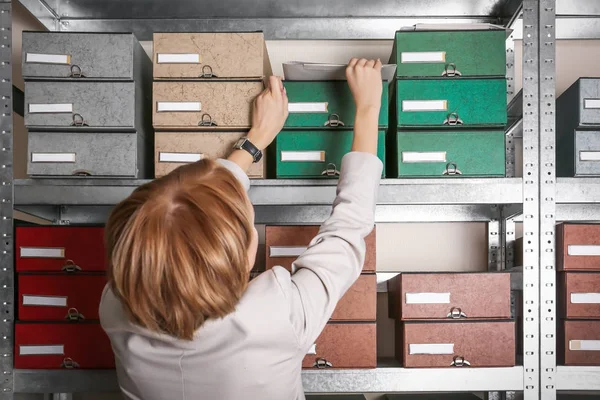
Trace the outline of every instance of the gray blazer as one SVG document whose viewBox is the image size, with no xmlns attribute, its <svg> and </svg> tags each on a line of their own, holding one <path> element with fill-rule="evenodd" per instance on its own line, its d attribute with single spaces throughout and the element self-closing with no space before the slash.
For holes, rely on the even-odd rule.
<svg viewBox="0 0 600 400">
<path fill-rule="evenodd" d="M 344 156 L 337 191 L 331 215 L 307 249 L 295 262 L 296 272 L 292 275 L 283 267 L 275 267 L 252 280 L 234 312 L 219 320 L 209 320 L 198 330 L 193 341 L 184 341 L 165 335 L 151 332 L 130 322 L 119 301 L 108 286 L 104 290 L 100 307 L 100 318 L 102 326 L 110 338 L 116 358 L 117 373 L 120 387 L 126 399 L 160 400 L 303 400 L 304 396 L 301 379 L 301 362 L 325 326 L 339 300 L 360 275 L 365 257 L 365 238 L 373 228 L 376 200 L 383 163 L 375 156 L 367 153 L 352 152 Z M 221 160 L 222 164 L 234 173 L 248 190 L 249 180 L 241 169 L 231 162 Z"/>
</svg>

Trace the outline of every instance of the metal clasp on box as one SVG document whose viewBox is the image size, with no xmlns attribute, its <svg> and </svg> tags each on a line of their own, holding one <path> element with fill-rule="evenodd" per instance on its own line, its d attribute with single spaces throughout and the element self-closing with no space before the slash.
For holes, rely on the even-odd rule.
<svg viewBox="0 0 600 400">
<path fill-rule="evenodd" d="M 341 174 L 340 173 L 337 169 L 336 165 L 332 163 L 330 163 L 326 166 L 328 167 L 321 173 L 321 175 L 326 176 L 338 176 Z"/>
<path fill-rule="evenodd" d="M 217 123 L 212 119 L 211 115 L 206 113 L 202 115 L 202 119 L 201 120 L 198 124 L 198 126 L 217 126 Z"/>
<path fill-rule="evenodd" d="M 455 356 L 453 359 L 453 361 L 450 366 L 459 367 L 463 367 L 467 366 L 467 367 L 471 366 L 470 362 L 463 357 L 461 356 Z"/>
<path fill-rule="evenodd" d="M 79 127 L 84 126 L 89 126 L 82 116 L 81 114 L 75 113 L 72 117 L 72 121 L 71 126 L 75 126 Z"/>
<path fill-rule="evenodd" d="M 463 312 L 462 312 L 461 308 L 456 307 L 452 307 L 454 308 L 451 308 L 450 313 L 448 313 L 447 318 L 458 319 L 463 318 L 467 318 L 467 315 Z"/>
<path fill-rule="evenodd" d="M 72 172 L 72 176 L 85 177 L 89 177 L 93 175 L 92 173 L 86 170 L 75 170 Z"/>
<path fill-rule="evenodd" d="M 445 125 L 452 126 L 463 125 L 464 122 L 460 119 L 458 114 L 456 113 L 449 113 L 447 117 L 443 124 Z"/>
<path fill-rule="evenodd" d="M 69 321 L 73 322 L 77 322 L 85 319 L 84 315 L 79 312 L 76 308 L 70 308 L 65 318 Z"/>
<path fill-rule="evenodd" d="M 445 69 L 441 76 L 445 77 L 453 77 L 462 76 L 461 72 L 457 70 L 456 64 L 452 63 L 445 65 Z"/>
<path fill-rule="evenodd" d="M 202 69 L 202 75 L 199 77 L 207 79 L 214 78 L 219 78 L 213 72 L 213 70 L 211 66 L 209 65 L 204 65 Z"/>
<path fill-rule="evenodd" d="M 334 127 L 345 126 L 344 122 L 340 120 L 340 118 L 338 114 L 331 114 L 330 116 L 329 114 L 328 121 L 324 124 L 325 126 Z"/>
<path fill-rule="evenodd" d="M 324 358 L 318 358 L 314 364 L 313 367 L 320 369 L 332 368 L 333 366 L 333 364 Z"/>
<path fill-rule="evenodd" d="M 448 163 L 444 172 L 443 171 L 443 175 L 447 176 L 462 175 L 462 173 L 458 168 L 456 163 Z"/>
<path fill-rule="evenodd" d="M 65 264 L 63 265 L 62 270 L 63 272 L 72 273 L 81 271 L 82 269 L 71 260 L 66 260 Z"/>
<path fill-rule="evenodd" d="M 82 71 L 81 67 L 75 64 L 73 64 L 70 69 L 70 73 L 69 77 L 74 78 L 85 78 L 85 76 Z"/>
<path fill-rule="evenodd" d="M 80 368 L 79 364 L 72 359 L 67 357 L 68 358 L 65 358 L 61 364 L 61 368 L 69 369 L 73 369 Z"/>
</svg>

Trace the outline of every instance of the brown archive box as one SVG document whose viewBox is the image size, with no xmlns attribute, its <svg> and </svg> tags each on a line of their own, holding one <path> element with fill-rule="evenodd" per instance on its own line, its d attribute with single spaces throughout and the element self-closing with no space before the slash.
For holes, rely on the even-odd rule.
<svg viewBox="0 0 600 400">
<path fill-rule="evenodd" d="M 266 246 L 266 270 L 276 266 L 281 266 L 291 271 L 292 264 L 302 252 L 304 252 L 311 241 L 319 232 L 319 226 L 266 226 L 265 232 Z M 366 245 L 366 254 L 363 268 L 363 272 L 375 272 L 376 268 L 376 227 L 365 239 Z"/>
<path fill-rule="evenodd" d="M 558 284 L 558 297 L 560 300 L 560 316 L 564 318 L 573 319 L 600 319 L 600 273 L 590 272 L 566 272 L 559 275 Z"/>
<path fill-rule="evenodd" d="M 263 32 L 225 32 L 223 33 L 155 33 L 153 37 L 154 52 L 153 57 L 153 75 L 155 79 L 247 79 L 252 78 L 259 79 L 272 74 Z"/>
<path fill-rule="evenodd" d="M 309 350 L 302 363 L 303 368 L 376 368 L 377 364 L 376 347 L 376 323 L 328 323 L 314 344 Z"/>
<path fill-rule="evenodd" d="M 516 334 L 514 321 L 441 322 L 396 322 L 396 356 L 398 360 L 402 360 L 406 368 L 448 367 L 505 367 L 514 366 L 516 361 Z"/>
<path fill-rule="evenodd" d="M 580 271 L 600 271 L 600 224 L 583 224 L 563 223 L 556 226 L 557 243 L 556 247 L 557 251 L 557 265 L 559 270 Z"/>
<path fill-rule="evenodd" d="M 510 274 L 506 273 L 403 273 L 388 281 L 389 317 L 394 319 L 405 320 L 454 319 L 466 318 L 471 319 L 509 319 L 511 315 L 511 301 Z"/>
<path fill-rule="evenodd" d="M 153 124 L 156 130 L 200 130 L 229 129 L 249 129 L 251 125 L 251 112 L 253 101 L 262 91 L 264 86 L 262 81 L 210 82 L 196 82 L 187 81 L 183 82 L 153 82 Z"/>
<path fill-rule="evenodd" d="M 205 157 L 214 158 L 227 158 L 231 152 L 236 141 L 246 135 L 246 132 L 156 132 L 155 137 L 155 176 L 158 177 L 165 175 L 182 165 L 197 161 Z M 250 167 L 247 173 L 250 178 L 264 178 L 265 163 L 264 158 L 257 163 L 253 163 Z"/>
<path fill-rule="evenodd" d="M 600 321 L 565 320 L 559 323 L 559 338 L 558 342 L 559 352 L 559 363 L 563 365 L 572 366 L 600 366 Z"/>
</svg>

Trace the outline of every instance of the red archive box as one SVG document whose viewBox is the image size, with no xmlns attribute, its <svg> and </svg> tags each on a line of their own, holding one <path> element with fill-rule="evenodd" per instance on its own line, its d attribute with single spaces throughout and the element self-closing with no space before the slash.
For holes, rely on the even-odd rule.
<svg viewBox="0 0 600 400">
<path fill-rule="evenodd" d="M 15 326 L 15 344 L 14 367 L 18 369 L 59 369 L 63 368 L 70 369 L 74 368 L 89 369 L 107 369 L 116 367 L 110 342 L 99 323 L 18 323 Z"/>
<path fill-rule="evenodd" d="M 16 272 L 71 272 L 82 271 L 89 272 L 105 270 L 104 227 L 67 227 L 63 226 L 41 227 L 16 227 Z"/>
<path fill-rule="evenodd" d="M 106 276 L 98 275 L 30 275 L 18 274 L 18 319 L 26 321 L 59 321 L 84 319 L 89 320 L 95 320 L 99 319 L 98 311 L 101 295 L 106 283 Z"/>
</svg>

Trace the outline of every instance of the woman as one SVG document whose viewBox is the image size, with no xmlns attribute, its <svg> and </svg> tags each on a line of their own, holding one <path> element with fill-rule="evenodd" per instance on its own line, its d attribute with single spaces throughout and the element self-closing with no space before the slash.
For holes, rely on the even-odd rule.
<svg viewBox="0 0 600 400">
<path fill-rule="evenodd" d="M 106 227 L 106 239 L 109 258 L 108 284 L 104 291 L 100 308 L 100 319 L 114 350 L 120 387 L 126 399 L 292 400 L 304 398 L 301 380 L 301 361 L 326 324 L 339 300 L 360 275 L 365 255 L 365 238 L 374 226 L 374 211 L 382 166 L 377 156 L 378 121 L 382 92 L 381 61 L 352 59 L 345 72 L 357 107 L 352 152 L 344 156 L 333 211 L 307 249 L 294 263 L 296 273 L 292 275 L 282 267 L 273 268 L 249 282 L 249 272 L 254 264 L 258 242 L 253 209 L 247 196 L 249 181 L 244 172 L 257 157 L 257 150 L 264 150 L 281 130 L 287 117 L 287 97 L 281 81 L 271 76 L 269 88 L 256 99 L 248 143 L 238 145 L 227 160 L 205 160 L 179 168 L 168 175 L 140 187 L 113 210 Z"/>
</svg>

